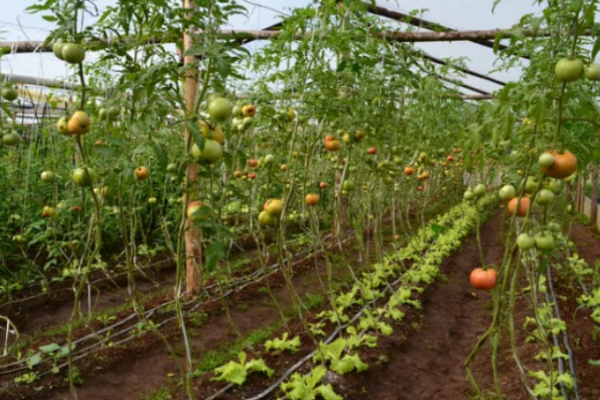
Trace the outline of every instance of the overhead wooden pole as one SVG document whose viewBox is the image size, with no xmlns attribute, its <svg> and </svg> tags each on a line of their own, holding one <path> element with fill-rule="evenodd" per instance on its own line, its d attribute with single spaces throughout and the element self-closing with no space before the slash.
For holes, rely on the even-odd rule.
<svg viewBox="0 0 600 400">
<path fill-rule="evenodd" d="M 486 40 L 507 39 L 513 37 L 514 31 L 510 29 L 492 29 L 486 30 L 449 31 L 445 32 L 421 32 L 387 31 L 373 32 L 372 36 L 384 40 L 409 43 L 426 42 L 441 42 Z M 233 39 L 238 41 L 261 40 L 270 40 L 278 38 L 282 33 L 281 31 L 267 30 L 221 30 L 216 33 L 223 39 Z M 24 42 L 0 42 L 0 48 L 8 48 L 14 53 L 51 52 L 51 46 L 42 42 L 26 41 Z M 533 31 L 529 29 L 519 31 L 519 37 L 550 37 L 553 32 L 546 30 Z M 118 37 L 104 42 L 87 42 L 90 51 L 100 50 L 108 44 L 119 42 Z M 308 39 L 325 35 L 324 33 L 306 31 L 308 32 L 298 32 L 292 37 L 297 40 Z M 148 44 L 159 44 L 174 43 L 176 39 L 165 37 L 151 37 L 144 41 Z M 592 30 L 588 29 L 580 33 L 580 36 L 596 36 Z M 355 36 L 353 40 L 361 40 L 365 36 Z"/>
<path fill-rule="evenodd" d="M 447 27 L 438 23 L 433 22 L 403 13 L 391 10 L 375 5 L 364 2 L 363 3 L 366 7 L 368 12 L 372 14 L 381 16 L 417 27 L 435 31 L 452 32 L 458 30 Z M 494 42 L 490 40 L 473 40 L 474 43 L 490 48 L 494 49 Z M 502 50 L 506 50 L 508 47 L 502 44 L 499 44 L 498 49 Z"/>
<path fill-rule="evenodd" d="M 186 217 L 185 225 L 186 271 L 186 294 L 191 295 L 198 290 L 200 285 L 199 276 L 201 274 L 202 256 L 202 250 L 199 230 L 193 227 L 193 221 Z M 184 86 L 184 97 L 185 105 L 188 115 L 194 112 L 197 98 L 198 84 L 198 69 L 195 67 L 186 71 Z M 186 54 L 188 50 L 193 46 L 194 42 L 193 38 L 186 29 L 183 34 L 184 65 L 186 66 L 195 63 L 195 57 Z M 197 170 L 198 166 L 195 162 L 188 165 L 187 176 L 187 186 L 197 179 Z M 186 124 L 185 124 L 185 147 L 187 152 L 192 147 L 193 137 Z M 190 15 L 196 11 L 197 7 L 192 0 L 183 0 L 183 7 L 189 10 Z M 184 206 L 190 202 L 187 192 L 184 196 Z M 188 212 L 184 207 L 183 213 L 185 217 Z"/>
</svg>

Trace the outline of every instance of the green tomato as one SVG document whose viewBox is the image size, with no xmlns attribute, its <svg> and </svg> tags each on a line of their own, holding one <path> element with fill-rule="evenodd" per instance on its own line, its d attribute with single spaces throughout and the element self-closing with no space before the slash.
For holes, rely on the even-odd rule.
<svg viewBox="0 0 600 400">
<path fill-rule="evenodd" d="M 526 233 L 521 233 L 517 238 L 517 244 L 520 249 L 525 251 L 528 250 L 532 249 L 535 245 L 535 238 Z"/>
<path fill-rule="evenodd" d="M 558 79 L 562 82 L 572 82 L 578 80 L 582 75 L 584 71 L 584 66 L 581 60 L 577 59 L 572 59 L 564 58 L 559 60 L 555 68 L 555 73 Z"/>
<path fill-rule="evenodd" d="M 481 183 L 474 188 L 473 193 L 478 197 L 485 195 L 486 191 L 487 190 L 485 185 Z"/>
<path fill-rule="evenodd" d="M 268 154 L 264 159 L 264 165 L 269 165 L 273 164 L 275 160 L 275 156 L 271 154 Z"/>
<path fill-rule="evenodd" d="M 516 197 L 516 190 L 514 186 L 510 185 L 505 185 L 500 189 L 499 194 L 500 199 L 504 201 L 507 201 L 515 197 Z"/>
<path fill-rule="evenodd" d="M 176 173 L 178 169 L 178 167 L 176 163 L 169 163 L 167 167 L 167 172 L 172 173 Z"/>
<path fill-rule="evenodd" d="M 250 126 L 254 122 L 254 118 L 249 116 L 244 118 L 242 124 L 244 128 L 246 128 Z"/>
<path fill-rule="evenodd" d="M 113 107 L 108 108 L 107 113 L 108 113 L 108 117 L 109 119 L 113 119 L 117 117 L 121 114 L 121 110 L 120 107 L 116 106 L 111 106 Z"/>
<path fill-rule="evenodd" d="M 556 222 L 553 221 L 548 224 L 548 229 L 551 231 L 555 232 L 559 232 L 562 230 L 561 225 Z"/>
<path fill-rule="evenodd" d="M 464 199 L 469 201 L 475 199 L 476 196 L 474 192 L 470 190 L 466 190 L 464 193 L 463 197 Z"/>
<path fill-rule="evenodd" d="M 542 189 L 538 194 L 538 195 L 536 199 L 537 204 L 541 205 L 542 206 L 547 206 L 551 204 L 553 202 L 554 198 L 554 194 L 551 190 L 547 189 Z"/>
<path fill-rule="evenodd" d="M 525 189 L 526 193 L 531 194 L 535 193 L 536 189 L 537 189 L 538 183 L 535 179 L 536 178 L 529 176 L 531 177 L 528 177 L 526 182 Z"/>
<path fill-rule="evenodd" d="M 55 176 L 54 172 L 50 171 L 44 171 L 43 173 L 42 171 L 41 177 L 42 181 L 48 183 L 53 183 L 55 179 Z"/>
<path fill-rule="evenodd" d="M 242 117 L 242 106 L 238 104 L 233 107 L 232 112 L 233 117 L 239 119 Z"/>
<path fill-rule="evenodd" d="M 554 239 L 552 235 L 546 232 L 542 233 L 539 233 L 535 238 L 535 244 L 537 249 L 541 251 L 547 252 L 553 250 L 554 248 Z"/>
<path fill-rule="evenodd" d="M 354 182 L 350 180 L 345 180 L 342 185 L 342 190 L 350 192 L 351 191 L 355 190 L 356 187 Z"/>
<path fill-rule="evenodd" d="M 81 45 L 74 43 L 67 43 L 63 45 L 61 53 L 64 61 L 71 64 L 78 64 L 84 61 L 86 54 L 84 49 Z"/>
<path fill-rule="evenodd" d="M 208 105 L 208 111 L 210 116 L 213 120 L 221 122 L 227 120 L 231 115 L 233 107 L 232 103 L 228 100 L 224 98 L 220 97 L 221 98 L 216 98 L 210 101 Z"/>
<path fill-rule="evenodd" d="M 206 139 L 204 143 L 204 148 L 202 151 L 195 143 L 192 148 L 192 153 L 193 157 L 203 163 L 212 164 L 216 163 L 222 159 L 223 155 L 223 151 L 222 147 L 219 143 L 214 140 Z"/>
<path fill-rule="evenodd" d="M 55 56 L 61 60 L 64 60 L 62 55 L 62 51 L 64 44 L 63 42 L 57 42 L 53 44 L 52 49 Z"/>
<path fill-rule="evenodd" d="M 74 183 L 78 186 L 83 187 L 87 187 L 91 186 L 93 182 L 97 177 L 96 172 L 91 168 L 76 168 L 72 173 L 72 179 Z"/>
<path fill-rule="evenodd" d="M 600 65 L 596 64 L 597 63 L 592 63 L 586 68 L 585 69 L 585 77 L 589 80 L 596 81 L 600 80 Z"/>
<path fill-rule="evenodd" d="M 19 144 L 21 140 L 20 135 L 14 132 L 3 135 L 2 139 L 2 143 L 7 146 L 15 146 Z"/>
<path fill-rule="evenodd" d="M 538 164 L 542 167 L 549 168 L 553 166 L 555 161 L 554 157 L 552 154 L 548 153 L 544 153 L 539 157 L 538 161 Z"/>
<path fill-rule="evenodd" d="M 561 190 L 562 186 L 561 180 L 553 179 L 550 182 L 549 186 L 548 184 L 548 189 L 552 191 L 552 192 L 556 194 Z"/>
<path fill-rule="evenodd" d="M 11 102 L 17 99 L 18 98 L 18 94 L 16 90 L 12 87 L 8 87 L 3 89 L 0 93 L 1 97 L 6 100 Z"/>
</svg>

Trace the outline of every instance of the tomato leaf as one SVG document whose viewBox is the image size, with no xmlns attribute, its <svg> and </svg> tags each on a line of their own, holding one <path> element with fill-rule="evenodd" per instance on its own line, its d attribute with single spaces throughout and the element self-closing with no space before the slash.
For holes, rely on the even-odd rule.
<svg viewBox="0 0 600 400">
<path fill-rule="evenodd" d="M 158 161 L 160 169 L 165 172 L 167 165 L 167 156 L 165 151 L 160 144 L 153 140 L 151 142 Z"/>
<path fill-rule="evenodd" d="M 191 133 L 195 143 L 200 149 L 203 152 L 204 148 L 205 141 L 200 132 L 200 128 L 196 124 L 192 122 L 188 122 L 187 125 L 188 128 Z"/>
</svg>

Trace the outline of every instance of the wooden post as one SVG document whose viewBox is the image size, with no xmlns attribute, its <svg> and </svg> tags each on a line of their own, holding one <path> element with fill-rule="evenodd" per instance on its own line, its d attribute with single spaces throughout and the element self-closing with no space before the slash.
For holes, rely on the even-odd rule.
<svg viewBox="0 0 600 400">
<path fill-rule="evenodd" d="M 186 219 L 185 225 L 186 269 L 186 294 L 191 295 L 199 289 L 200 283 L 197 278 L 201 271 L 198 267 L 202 266 L 202 253 L 200 235 L 199 229 L 193 229 L 193 223 L 190 219 Z M 194 112 L 196 101 L 198 85 L 198 69 L 188 70 L 184 84 L 184 99 L 186 109 L 189 115 Z M 185 30 L 183 34 L 184 56 L 184 66 L 195 62 L 194 56 L 185 55 L 188 49 L 192 47 L 193 43 L 193 39 Z M 195 163 L 188 165 L 187 178 L 188 183 L 197 180 L 197 171 L 198 165 Z M 193 137 L 186 124 L 185 129 L 185 140 L 186 152 L 191 148 Z M 183 7 L 190 10 L 191 14 L 198 8 L 191 0 L 183 0 Z M 184 206 L 191 201 L 187 198 L 188 194 L 186 192 L 184 199 Z M 184 209 L 184 215 L 188 211 Z"/>
</svg>

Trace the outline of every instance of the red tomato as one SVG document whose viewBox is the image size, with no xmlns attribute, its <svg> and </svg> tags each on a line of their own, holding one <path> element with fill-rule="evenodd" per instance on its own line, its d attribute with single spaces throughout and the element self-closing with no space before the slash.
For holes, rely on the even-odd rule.
<svg viewBox="0 0 600 400">
<path fill-rule="evenodd" d="M 476 268 L 471 272 L 470 279 L 471 284 L 477 289 L 482 290 L 489 290 L 493 289 L 496 285 L 497 279 L 497 272 L 493 269 L 489 269 L 485 270 L 482 268 Z"/>
</svg>

